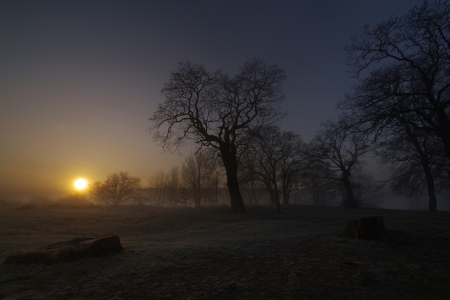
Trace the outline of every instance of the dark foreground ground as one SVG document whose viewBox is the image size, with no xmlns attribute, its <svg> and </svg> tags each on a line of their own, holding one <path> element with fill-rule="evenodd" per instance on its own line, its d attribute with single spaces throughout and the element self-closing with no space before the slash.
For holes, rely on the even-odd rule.
<svg viewBox="0 0 450 300">
<path fill-rule="evenodd" d="M 141 208 L 76 210 L 40 210 L 0 212 L 0 261 L 14 251 L 31 251 L 37 247 L 82 236 L 119 235 L 125 250 L 122 254 L 53 265 L 0 265 L 0 299 L 242 299 L 450 299 L 450 213 L 437 213 L 362 209 L 324 208 L 301 206 L 283 207 L 283 214 L 277 214 L 274 207 L 249 207 L 247 214 L 233 214 L 228 207 L 198 209 L 182 208 L 173 209 L 145 207 Z M 372 215 L 383 216 L 388 233 L 386 241 L 353 240 L 339 237 L 346 221 Z"/>
</svg>

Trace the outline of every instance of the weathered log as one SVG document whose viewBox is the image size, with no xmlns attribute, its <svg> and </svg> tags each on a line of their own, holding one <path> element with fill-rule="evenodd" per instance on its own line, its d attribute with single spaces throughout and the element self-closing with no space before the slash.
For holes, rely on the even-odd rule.
<svg viewBox="0 0 450 300">
<path fill-rule="evenodd" d="M 70 240 L 49 245 L 31 252 L 13 254 L 7 257 L 4 262 L 6 264 L 29 264 L 33 263 L 44 264 L 53 264 L 78 260 L 85 258 L 98 257 L 121 252 L 123 249 L 118 236 L 109 236 L 100 238 L 83 237 Z"/>
</svg>

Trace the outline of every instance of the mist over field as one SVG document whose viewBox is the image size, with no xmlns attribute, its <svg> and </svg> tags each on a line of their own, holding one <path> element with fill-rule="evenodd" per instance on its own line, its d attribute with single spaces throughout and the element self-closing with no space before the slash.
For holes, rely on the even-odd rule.
<svg viewBox="0 0 450 300">
<path fill-rule="evenodd" d="M 273 208 L 250 206 L 248 214 L 234 214 L 226 207 L 192 208 L 131 207 L 66 210 L 49 209 L 8 212 L 0 212 L 1 223 L 0 230 L 0 260 L 18 252 L 32 252 L 44 246 L 78 237 L 95 237 L 118 235 L 125 251 L 119 254 L 51 265 L 39 264 L 0 264 L 0 295 L 6 299 L 63 299 L 71 298 L 108 299 L 155 299 L 159 298 L 182 299 L 328 299 L 334 297 L 352 299 L 368 298 L 373 299 L 446 299 L 449 292 L 450 264 L 449 258 L 450 216 L 448 212 L 420 212 L 372 209 L 348 209 L 336 207 L 290 206 L 279 215 Z M 340 237 L 347 221 L 372 215 L 383 216 L 386 229 L 385 240 L 363 240 Z"/>
</svg>

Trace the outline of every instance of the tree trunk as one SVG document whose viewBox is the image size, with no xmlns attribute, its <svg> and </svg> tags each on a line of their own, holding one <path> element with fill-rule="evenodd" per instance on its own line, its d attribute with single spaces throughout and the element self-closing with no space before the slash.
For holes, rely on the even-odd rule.
<svg viewBox="0 0 450 300">
<path fill-rule="evenodd" d="M 411 142 L 419 155 L 427 184 L 427 188 L 429 200 L 429 211 L 437 211 L 437 200 L 435 191 L 435 187 L 434 178 L 431 171 L 430 164 L 427 154 L 426 144 L 427 143 L 423 142 L 423 147 L 421 147 L 418 140 L 411 130 L 410 126 L 404 121 L 404 127 L 407 134 Z"/>
<path fill-rule="evenodd" d="M 270 199 L 270 203 L 274 205 L 278 204 L 277 203 L 275 191 L 271 182 L 264 181 L 264 185 L 266 190 L 269 195 Z"/>
<path fill-rule="evenodd" d="M 230 172 L 229 173 L 227 169 L 227 185 L 229 192 L 231 201 L 232 211 L 235 212 L 246 212 L 245 205 L 242 196 L 240 192 L 239 186 L 237 178 L 237 171 L 236 173 Z"/>
<path fill-rule="evenodd" d="M 251 185 L 251 197 L 253 201 L 253 204 L 256 205 L 258 204 L 257 190 L 256 192 L 255 187 L 255 180 L 252 179 L 250 183 Z"/>
<path fill-rule="evenodd" d="M 276 174 L 277 176 L 276 168 L 274 165 L 272 172 L 272 181 L 275 198 L 276 203 L 277 207 L 277 212 L 279 213 L 281 212 L 280 201 L 280 197 L 277 183 L 277 179 Z"/>
<path fill-rule="evenodd" d="M 448 158 L 450 159 L 450 119 L 443 105 L 437 101 L 435 100 L 433 96 L 428 96 L 428 98 L 434 109 L 437 117 L 440 130 L 436 131 L 438 135 L 441 139 L 443 143 L 444 147 L 444 150 Z M 432 93 L 433 92 L 428 93 L 431 95 Z"/>
<path fill-rule="evenodd" d="M 197 186 L 195 186 L 194 189 L 194 202 L 195 208 L 199 208 L 200 206 L 201 199 L 200 188 Z"/>
<path fill-rule="evenodd" d="M 429 170 L 425 170 L 425 175 L 427 183 L 428 194 L 429 198 L 429 211 L 436 211 L 437 209 L 437 201 L 435 191 L 434 179 L 429 168 L 426 168 Z"/>
<path fill-rule="evenodd" d="M 270 198 L 270 203 L 272 204 L 276 204 L 276 200 L 275 193 L 270 183 L 265 183 L 266 189 L 269 194 Z"/>
<path fill-rule="evenodd" d="M 275 199 L 277 207 L 277 212 L 279 213 L 281 212 L 280 199 L 279 193 L 276 183 L 274 185 L 274 189 Z"/>
<path fill-rule="evenodd" d="M 283 203 L 285 205 L 289 205 L 290 189 L 290 181 L 287 177 L 287 175 L 285 175 L 283 179 L 282 185 Z"/>
<path fill-rule="evenodd" d="M 219 205 L 218 204 L 218 189 L 219 191 L 218 181 L 216 181 L 215 184 L 215 200 L 214 198 L 215 202 L 215 206 Z"/>
<path fill-rule="evenodd" d="M 432 174 L 429 162 L 427 155 L 423 152 L 421 148 L 420 147 L 416 150 L 418 150 L 421 160 L 422 166 L 426 180 L 427 184 L 427 188 L 429 200 L 429 211 L 436 211 L 437 209 L 437 200 L 435 191 L 435 187 L 434 178 Z"/>
<path fill-rule="evenodd" d="M 345 193 L 344 201 L 343 206 L 346 207 L 350 207 L 357 208 L 358 204 L 354 195 L 352 185 L 351 186 L 350 178 L 351 174 L 349 170 L 343 170 L 343 176 L 342 180 L 344 185 Z"/>
<path fill-rule="evenodd" d="M 220 149 L 224 166 L 226 170 L 227 184 L 230 196 L 232 209 L 233 212 L 246 212 L 245 206 L 240 190 L 238 181 L 237 170 L 238 172 L 237 165 L 236 156 L 231 155 L 229 150 L 221 147 Z"/>
<path fill-rule="evenodd" d="M 283 197 L 283 204 L 285 205 L 289 205 L 290 192 L 288 188 L 283 187 L 283 193 L 282 191 Z"/>
</svg>

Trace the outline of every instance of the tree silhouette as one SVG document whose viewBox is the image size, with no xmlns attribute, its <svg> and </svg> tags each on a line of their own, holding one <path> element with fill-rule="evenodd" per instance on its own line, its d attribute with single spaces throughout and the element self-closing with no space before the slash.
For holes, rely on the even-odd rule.
<svg viewBox="0 0 450 300">
<path fill-rule="evenodd" d="M 187 156 L 182 166 L 181 176 L 185 186 L 190 194 L 194 200 L 194 204 L 196 208 L 200 207 L 203 198 L 205 198 L 206 189 L 210 183 L 212 175 L 214 170 L 213 166 L 213 162 L 208 154 L 210 154 L 204 150 L 200 150 L 195 155 Z"/>
<path fill-rule="evenodd" d="M 230 194 L 232 210 L 236 212 L 245 212 L 245 206 L 240 192 L 237 175 L 241 156 L 246 150 L 248 142 L 245 138 L 245 134 L 250 127 L 257 128 L 263 125 L 272 124 L 283 116 L 278 106 L 283 98 L 281 87 L 285 79 L 284 71 L 275 65 L 269 65 L 260 59 L 254 59 L 245 63 L 238 74 L 232 77 L 219 70 L 214 73 L 207 72 L 204 66 L 193 64 L 189 61 L 181 62 L 176 71 L 172 72 L 169 82 L 165 84 L 162 92 L 165 97 L 165 102 L 159 105 L 150 120 L 152 124 L 149 130 L 153 133 L 153 137 L 165 148 L 171 149 L 180 147 L 188 141 L 192 141 L 201 146 L 214 147 L 219 151 L 226 171 L 228 189 Z"/>
<path fill-rule="evenodd" d="M 276 126 L 266 126 L 257 131 L 252 133 L 252 141 L 250 145 L 249 150 L 246 154 L 245 161 L 245 168 L 249 170 L 253 177 L 263 182 L 270 196 L 271 203 L 277 205 L 277 211 L 281 213 L 280 202 L 280 190 L 279 186 L 280 176 L 280 165 L 284 158 L 280 147 L 282 147 L 282 136 L 278 127 Z"/>
<path fill-rule="evenodd" d="M 149 178 L 148 182 L 149 186 L 148 193 L 150 200 L 154 205 L 159 206 L 163 206 L 165 205 L 168 194 L 168 184 L 167 184 L 169 176 L 163 171 L 158 171 L 153 176 Z"/>
<path fill-rule="evenodd" d="M 432 132 L 439 138 L 442 149 L 450 159 L 450 54 L 450 7 L 448 1 L 436 1 L 432 3 L 425 1 L 422 6 L 413 8 L 410 12 L 401 17 L 394 17 L 373 27 L 366 25 L 360 34 L 353 37 L 350 45 L 346 47 L 348 54 L 348 61 L 359 81 L 353 92 L 347 96 L 345 100 L 340 103 L 339 107 L 351 110 L 353 115 L 359 116 L 360 121 L 370 125 L 369 128 L 379 132 L 385 127 L 396 121 L 399 114 L 408 115 L 405 119 L 415 129 Z"/>
<path fill-rule="evenodd" d="M 353 121 L 348 117 L 342 117 L 335 121 L 329 120 L 322 124 L 323 129 L 318 133 L 311 143 L 311 155 L 316 161 L 315 167 L 326 173 L 331 172 L 330 178 L 341 182 L 343 186 L 343 206 L 348 207 L 358 207 L 358 202 L 354 194 L 351 180 L 352 170 L 362 164 L 362 156 L 371 150 L 371 146 L 372 142 L 368 135 L 351 126 Z"/>
<path fill-rule="evenodd" d="M 113 206 L 117 206 L 124 203 L 127 200 L 132 198 L 133 194 L 136 190 L 140 189 L 140 185 L 141 179 L 137 177 L 132 177 L 126 172 L 122 172 L 116 173 L 116 172 L 106 178 L 105 182 L 98 181 L 94 182 L 89 186 L 89 190 L 90 194 L 97 198 L 97 199 L 105 204 Z"/>
<path fill-rule="evenodd" d="M 245 161 L 244 166 L 248 171 L 247 177 L 251 179 L 256 179 L 263 182 L 271 198 L 271 202 L 276 205 L 280 213 L 280 194 L 282 194 L 284 204 L 289 204 L 289 195 L 297 186 L 301 171 L 305 169 L 304 150 L 304 145 L 299 135 L 290 132 L 282 131 L 276 125 L 260 127 L 256 132 L 251 133 L 249 149 L 245 156 Z"/>
<path fill-rule="evenodd" d="M 388 166 L 391 173 L 391 177 L 390 181 L 393 191 L 398 194 L 403 194 L 411 197 L 423 193 L 423 190 L 427 190 L 429 206 L 428 207 L 430 211 L 436 211 L 437 207 L 437 193 L 439 189 L 448 182 L 448 172 L 450 172 L 449 166 L 445 163 L 446 157 L 439 145 L 435 135 L 430 132 L 419 130 L 412 126 L 399 114 L 397 118 L 396 126 L 392 126 L 390 131 L 384 134 L 377 153 L 380 158 L 380 162 Z"/>
</svg>

